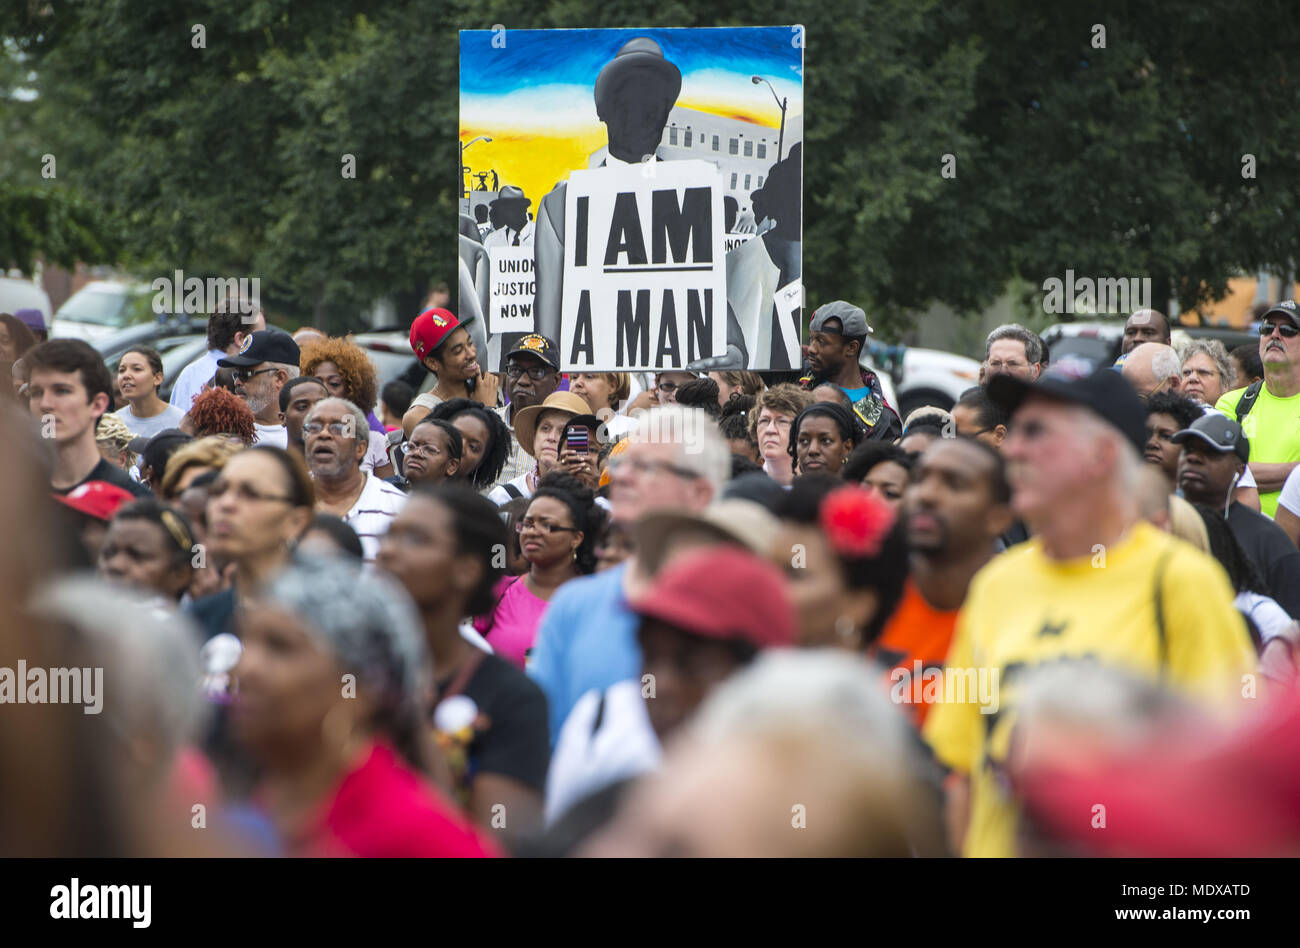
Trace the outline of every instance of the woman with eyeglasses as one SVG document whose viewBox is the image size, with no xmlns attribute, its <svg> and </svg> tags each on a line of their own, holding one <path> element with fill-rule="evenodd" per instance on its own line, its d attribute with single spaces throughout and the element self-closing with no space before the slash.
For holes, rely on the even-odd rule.
<svg viewBox="0 0 1300 948">
<path fill-rule="evenodd" d="M 124 353 L 118 363 L 117 376 L 118 389 L 126 403 L 125 407 L 115 413 L 135 436 L 151 437 L 164 429 L 177 427 L 186 413 L 159 397 L 158 391 L 163 381 L 163 365 L 161 356 L 155 349 L 148 347 L 135 347 Z"/>
<path fill-rule="evenodd" d="M 98 567 L 100 575 L 112 581 L 148 594 L 156 594 L 173 605 L 181 600 L 192 581 L 197 550 L 193 531 L 186 517 L 172 508 L 151 499 L 144 499 L 118 509 L 109 525 L 100 549 Z"/>
<path fill-rule="evenodd" d="M 236 607 L 289 562 L 292 547 L 314 518 L 315 488 L 303 461 L 295 455 L 270 445 L 245 449 L 227 461 L 217 478 L 208 486 L 207 515 L 207 554 L 234 565 L 233 587 L 194 602 L 190 611 L 211 636 L 231 631 Z"/>
<path fill-rule="evenodd" d="M 464 447 L 461 433 L 451 422 L 429 416 L 415 426 L 409 439 L 402 446 L 403 456 L 403 475 L 410 488 L 419 485 L 433 486 L 454 478 L 461 467 Z"/>
<path fill-rule="evenodd" d="M 794 459 L 788 451 L 790 429 L 796 416 L 813 402 L 813 395 L 796 385 L 783 383 L 764 390 L 757 398 L 753 410 L 749 413 L 752 435 L 763 461 L 763 471 L 783 487 L 789 487 L 794 477 L 793 465 Z"/>
<path fill-rule="evenodd" d="M 475 624 L 497 654 L 521 668 L 525 667 L 535 639 L 542 615 L 551 597 L 560 586 L 571 579 L 594 572 L 596 567 L 595 547 L 605 516 L 603 510 L 594 504 L 593 492 L 567 473 L 553 472 L 540 480 L 523 516 L 516 524 L 523 556 L 529 568 L 522 576 L 506 578 L 497 588 L 497 605 L 488 616 L 479 618 Z"/>
</svg>

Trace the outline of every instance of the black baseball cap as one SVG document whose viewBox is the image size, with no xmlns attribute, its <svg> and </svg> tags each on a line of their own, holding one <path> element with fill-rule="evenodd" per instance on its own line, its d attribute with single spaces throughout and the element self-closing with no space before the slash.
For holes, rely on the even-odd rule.
<svg viewBox="0 0 1300 948">
<path fill-rule="evenodd" d="M 1076 405 L 1087 409 L 1119 431 L 1141 453 L 1146 443 L 1146 408 L 1137 393 L 1121 374 L 1107 367 L 1082 377 L 1068 378 L 1048 372 L 1034 382 L 1026 382 L 1014 376 L 998 373 L 988 384 L 989 396 L 1011 415 L 1030 397 L 1041 397 Z"/>
<path fill-rule="evenodd" d="M 506 354 L 506 362 L 513 355 L 524 353 L 535 356 L 558 371 L 560 369 L 558 348 L 552 340 L 540 334 L 530 333 L 520 338 Z"/>
<path fill-rule="evenodd" d="M 161 431 L 150 438 L 140 437 L 133 439 L 129 445 L 129 449 L 140 456 L 140 466 L 142 470 L 146 467 L 151 467 L 160 477 L 165 468 L 167 461 L 175 450 L 193 440 L 192 436 L 176 428 L 169 428 Z"/>
<path fill-rule="evenodd" d="M 1237 422 L 1220 413 L 1212 411 L 1203 415 L 1186 428 L 1175 433 L 1170 439 L 1172 443 L 1180 444 L 1192 437 L 1204 442 L 1217 453 L 1223 454 L 1232 452 L 1244 463 L 1249 461 L 1249 440 Z"/>
<path fill-rule="evenodd" d="M 297 365 L 300 361 L 300 349 L 289 334 L 275 329 L 254 331 L 245 338 L 237 354 L 218 360 L 218 366 L 225 367 L 245 368 L 268 362 Z"/>
<path fill-rule="evenodd" d="M 1286 300 L 1273 305 L 1259 318 L 1261 322 L 1272 315 L 1282 315 L 1288 318 L 1296 328 L 1300 328 L 1300 307 L 1295 300 Z"/>
</svg>

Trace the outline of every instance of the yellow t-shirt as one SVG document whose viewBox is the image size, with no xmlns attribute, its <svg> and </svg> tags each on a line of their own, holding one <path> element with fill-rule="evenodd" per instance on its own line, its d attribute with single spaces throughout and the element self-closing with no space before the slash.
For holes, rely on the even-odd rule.
<svg viewBox="0 0 1300 948">
<path fill-rule="evenodd" d="M 1270 394 L 1266 383 L 1251 410 L 1242 421 L 1242 429 L 1250 443 L 1250 462 L 1283 463 L 1300 462 L 1300 394 L 1285 398 L 1279 398 Z M 1246 389 L 1242 388 L 1224 393 L 1214 407 L 1236 421 L 1236 407 Z M 1262 512 L 1270 517 L 1275 516 L 1280 491 L 1260 492 Z"/>
<path fill-rule="evenodd" d="M 1198 695 L 1224 697 L 1240 694 L 1242 675 L 1255 669 L 1255 655 L 1224 570 L 1211 557 L 1141 521 L 1123 541 L 1094 556 L 1068 561 L 1049 560 L 1036 537 L 996 557 L 973 579 L 945 665 L 945 679 L 959 670 L 985 668 L 989 680 L 996 682 L 996 713 L 981 714 L 979 700 L 939 702 L 931 710 L 922 733 L 941 763 L 971 777 L 971 816 L 964 847 L 966 856 L 1016 856 L 1017 810 L 1003 786 L 1000 765 L 1008 750 L 1020 680 L 1028 669 L 1059 660 L 1093 660 L 1157 677 L 1162 664 L 1156 610 L 1163 609 L 1165 634 L 1164 663 L 1166 683 Z M 1162 594 L 1157 607 L 1157 569 Z"/>
</svg>

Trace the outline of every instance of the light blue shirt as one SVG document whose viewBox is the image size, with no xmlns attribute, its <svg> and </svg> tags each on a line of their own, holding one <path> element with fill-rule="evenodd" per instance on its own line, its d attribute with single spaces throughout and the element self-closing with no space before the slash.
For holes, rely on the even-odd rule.
<svg viewBox="0 0 1300 948">
<path fill-rule="evenodd" d="M 204 384 L 214 376 L 218 367 L 216 363 L 227 355 L 221 350 L 212 349 L 182 369 L 173 386 L 169 402 L 184 413 L 188 413 L 193 401 L 202 391 Z"/>
<path fill-rule="evenodd" d="M 600 573 L 569 581 L 557 590 L 543 616 L 528 673 L 543 690 L 548 702 L 550 741 L 555 746 L 563 723 L 578 700 L 590 690 L 603 691 L 621 680 L 641 678 L 641 656 L 636 635 L 640 620 L 629 608 L 622 584 L 629 564 L 625 563 Z"/>
</svg>

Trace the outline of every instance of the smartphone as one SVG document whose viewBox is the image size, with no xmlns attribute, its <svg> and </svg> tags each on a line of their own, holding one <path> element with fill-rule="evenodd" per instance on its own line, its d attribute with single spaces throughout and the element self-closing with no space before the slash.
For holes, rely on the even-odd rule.
<svg viewBox="0 0 1300 948">
<path fill-rule="evenodd" d="M 585 454 L 590 452 L 589 439 L 589 431 L 586 427 L 579 425 L 571 425 L 565 429 L 562 443 L 560 447 L 561 452 L 566 446 L 576 452 Z"/>
</svg>

